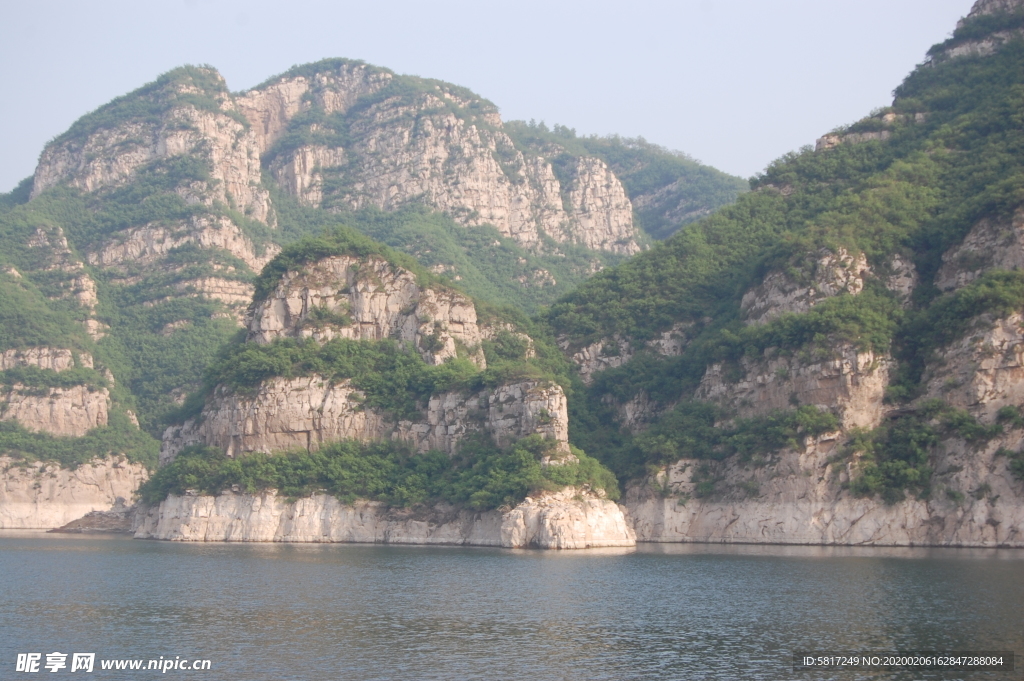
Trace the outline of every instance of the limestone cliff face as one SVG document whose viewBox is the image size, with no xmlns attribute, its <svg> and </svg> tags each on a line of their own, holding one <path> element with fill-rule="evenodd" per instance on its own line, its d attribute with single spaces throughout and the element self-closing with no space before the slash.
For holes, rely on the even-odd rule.
<svg viewBox="0 0 1024 681">
<path fill-rule="evenodd" d="M 422 203 L 448 213 L 465 226 L 490 224 L 522 245 L 540 248 L 545 235 L 557 242 L 571 242 L 597 250 L 628 254 L 639 251 L 632 206 L 619 179 L 601 160 L 591 157 L 560 159 L 558 175 L 550 159 L 522 152 L 504 130 L 495 106 L 457 87 L 395 75 L 386 70 L 354 62 L 333 61 L 303 68 L 239 95 L 229 93 L 218 73 L 207 68 L 156 83 L 129 95 L 154 112 L 136 117 L 122 115 L 115 102 L 96 113 L 78 135 L 48 145 L 34 174 L 33 197 L 60 183 L 89 192 L 125 185 L 165 164 L 185 159 L 199 160 L 209 175 L 174 189 L 187 203 L 233 207 L 253 219 L 274 226 L 277 222 L 261 172 L 266 169 L 279 185 L 308 205 L 353 208 L 375 206 L 389 211 L 410 203 Z M 221 247 L 198 238 L 193 240 L 205 247 Z M 238 252 L 251 248 L 227 249 L 259 268 Z M 120 256 L 106 253 L 99 261 Z"/>
<path fill-rule="evenodd" d="M 745 357 L 740 360 L 740 378 L 734 382 L 727 377 L 727 368 L 720 363 L 709 366 L 695 394 L 696 399 L 719 403 L 743 418 L 806 404 L 837 411 L 844 428 L 876 426 L 881 419 L 883 411 L 882 401 L 893 363 L 889 356 L 860 351 L 848 344 L 841 344 L 826 355 L 818 358 L 772 355 L 757 359 Z"/>
<path fill-rule="evenodd" d="M 973 227 L 960 245 L 945 253 L 942 258 L 943 263 L 936 276 L 935 285 L 942 290 L 947 291 L 963 287 L 990 269 L 1015 270 L 1024 268 L 1024 208 L 1019 208 L 1010 219 L 983 218 Z"/>
<path fill-rule="evenodd" d="M 98 303 L 96 284 L 86 269 L 84 263 L 75 256 L 61 227 L 55 226 L 50 228 L 37 227 L 34 233 L 27 242 L 28 247 L 36 252 L 36 257 L 43 261 L 43 268 L 61 280 L 59 284 L 61 292 L 58 298 L 72 300 L 89 312 L 83 323 L 88 333 L 97 341 L 106 334 L 106 325 L 96 319 L 96 307 Z"/>
<path fill-rule="evenodd" d="M 132 118 L 100 127 L 86 136 L 51 145 L 44 150 L 34 176 L 33 198 L 52 186 L 62 183 L 90 192 L 106 187 L 120 186 L 131 181 L 142 168 L 152 163 L 187 156 L 202 159 L 209 169 L 211 181 L 200 187 L 193 187 L 193 195 L 185 198 L 208 203 L 215 201 L 236 206 L 257 220 L 265 222 L 271 217 L 269 194 L 261 185 L 260 140 L 253 129 L 228 113 L 233 107 L 227 92 L 206 93 L 188 80 L 172 85 L 172 91 L 159 94 L 171 102 L 160 115 L 148 118 Z M 222 111 L 199 108 L 189 96 L 216 97 Z M 214 70 L 204 70 L 207 77 L 224 82 Z"/>
<path fill-rule="evenodd" d="M 526 246 L 539 247 L 543 234 L 559 242 L 573 242 L 598 250 L 629 254 L 639 251 L 630 202 L 620 181 L 601 160 L 591 157 L 575 158 L 568 166 L 564 184 L 559 180 L 549 159 L 524 155 L 503 130 L 501 119 L 493 105 L 444 85 L 425 86 L 416 95 L 400 90 L 380 92 L 394 80 L 392 73 L 349 64 L 330 74 L 318 73 L 311 81 L 305 77 L 286 78 L 265 89 L 248 93 L 236 103 L 265 138 L 264 148 L 271 148 L 270 170 L 282 187 L 309 205 L 358 209 L 368 205 L 391 211 L 412 202 L 421 202 L 448 213 L 465 226 L 492 224 L 503 234 Z M 314 142 L 276 151 L 271 145 L 287 131 L 300 132 Z M 323 113 L 324 121 L 289 125 L 289 120 L 306 109 Z M 342 137 L 351 141 L 343 149 L 336 140 Z M 335 189 L 325 190 L 325 177 Z"/>
<path fill-rule="evenodd" d="M 42 390 L 27 387 L 21 384 L 13 384 L 0 401 L 0 419 L 5 421 L 16 420 L 29 431 L 44 432 L 60 436 L 81 436 L 93 428 L 107 425 L 110 402 L 108 389 L 82 385 L 65 388 L 54 388 Z"/>
<path fill-rule="evenodd" d="M 275 159 L 271 166 L 271 173 L 279 185 L 306 205 L 319 206 L 323 203 L 324 196 L 323 179 L 323 169 L 343 166 L 346 162 L 346 156 L 342 148 L 330 148 L 324 145 L 309 145 L 300 147 L 290 154 Z"/>
<path fill-rule="evenodd" d="M 261 154 L 266 153 L 286 131 L 291 120 L 298 114 L 316 107 L 328 115 L 347 112 L 361 97 L 377 92 L 392 81 L 394 75 L 386 70 L 355 62 L 344 62 L 334 67 L 321 70 L 311 76 L 287 76 L 277 79 L 266 85 L 255 88 L 236 98 L 234 104 L 251 124 Z"/>
<path fill-rule="evenodd" d="M 259 271 L 280 249 L 275 245 L 269 245 L 263 253 L 258 253 L 252 243 L 233 222 L 224 217 L 195 216 L 187 222 L 174 225 L 145 225 L 125 230 L 87 256 L 88 263 L 97 267 L 112 268 L 127 264 L 151 265 L 161 262 L 172 250 L 193 244 L 202 248 L 223 250 L 242 260 L 254 271 Z"/>
<path fill-rule="evenodd" d="M 1006 12 L 1010 13 L 1024 9 L 1024 1 L 1020 0 L 977 0 L 966 18 L 958 22 L 958 27 L 966 20 L 979 16 Z"/>
<path fill-rule="evenodd" d="M 48 529 L 60 527 L 93 511 L 106 511 L 119 504 L 130 503 L 135 491 L 149 475 L 143 466 L 113 457 L 81 465 L 74 469 L 61 468 L 55 465 L 35 462 L 25 464 L 6 457 L 0 458 L 0 529 Z"/>
<path fill-rule="evenodd" d="M 937 397 L 957 407 L 968 409 L 972 414 L 986 422 L 993 422 L 1000 407 L 1024 405 L 1024 317 L 1017 312 L 1007 317 L 996 320 L 983 317 L 979 320 L 979 329 L 940 351 L 937 358 L 929 364 L 923 378 L 929 397 Z"/>
<path fill-rule="evenodd" d="M 409 510 L 389 508 L 378 502 L 358 502 L 348 506 L 325 494 L 288 503 L 272 493 L 257 495 L 225 493 L 217 497 L 204 496 L 186 497 L 173 496 L 137 517 L 135 537 L 183 541 L 338 542 L 498 546 L 512 548 L 576 549 L 635 546 L 635 536 L 616 503 L 570 488 L 562 492 L 525 501 L 510 511 L 475 512 L 442 504 L 426 509 Z"/>
<path fill-rule="evenodd" d="M 618 334 L 611 338 L 606 338 L 580 348 L 570 355 L 571 361 L 577 365 L 584 383 L 588 384 L 592 383 L 595 375 L 601 371 L 623 365 L 633 357 L 638 349 L 645 349 L 668 357 L 681 355 L 690 341 L 689 330 L 695 325 L 691 322 L 678 322 L 669 329 L 660 333 L 654 338 L 643 343 L 637 343 L 628 338 Z M 559 344 L 563 351 L 571 350 L 568 340 L 560 339 Z"/>
<path fill-rule="evenodd" d="M 802 451 L 784 450 L 760 467 L 732 460 L 719 465 L 712 473 L 730 488 L 712 499 L 695 498 L 694 473 L 709 462 L 683 459 L 659 473 L 655 479 L 629 487 L 624 499 L 628 517 L 636 532 L 638 541 L 871 545 L 1007 546 L 1024 547 L 1024 506 L 1018 501 L 1024 493 L 1024 483 L 1015 479 L 1007 468 L 1006 457 L 996 455 L 999 446 L 1020 448 L 1022 435 L 1018 430 L 976 452 L 959 439 L 941 443 L 936 461 L 935 492 L 948 490 L 957 494 L 933 493 L 928 501 L 910 498 L 891 506 L 876 498 L 856 498 L 842 487 L 856 462 L 837 464 L 829 461 L 838 444 L 838 433 L 808 441 Z"/>
<path fill-rule="evenodd" d="M 48 347 L 43 346 L 18 349 L 10 349 L 0 353 L 0 371 L 11 369 L 23 366 L 30 366 L 58 372 L 64 371 L 75 367 L 77 358 L 77 365 L 86 368 L 93 368 L 93 357 L 88 353 L 82 352 L 76 353 L 69 349 Z"/>
<path fill-rule="evenodd" d="M 19 382 L 5 387 L 0 397 L 0 420 L 16 420 L 29 430 L 57 435 L 81 436 L 94 427 L 106 425 L 110 406 L 109 391 L 105 388 L 83 385 L 61 388 L 45 388 L 27 387 Z M 69 349 L 44 346 L 9 350 L 0 353 L 0 371 L 26 366 L 59 372 L 79 366 L 93 369 L 93 358 L 89 353 L 75 352 Z"/>
<path fill-rule="evenodd" d="M 322 342 L 338 337 L 360 340 L 395 339 L 414 346 L 428 363 L 441 364 L 447 359 L 457 356 L 460 343 L 468 352 L 472 360 L 483 368 L 485 361 L 480 345 L 483 338 L 478 325 L 475 306 L 469 298 L 451 289 L 420 287 L 414 274 L 379 257 L 363 259 L 347 256 L 337 256 L 320 260 L 299 271 L 288 272 L 270 296 L 254 306 L 248 325 L 248 341 L 267 343 L 278 337 L 311 337 Z"/>
<path fill-rule="evenodd" d="M 871 273 L 864 254 L 851 255 L 843 247 L 834 252 L 824 249 L 818 252 L 811 270 L 803 281 L 797 281 L 785 272 L 773 271 L 766 275 L 762 283 L 744 294 L 741 303 L 741 309 L 747 324 L 765 323 L 785 313 L 796 313 L 805 312 L 823 299 L 843 293 L 858 294 L 864 287 L 864 278 Z"/>
<path fill-rule="evenodd" d="M 291 379 L 276 379 L 264 383 L 252 398 L 221 391 L 207 404 L 201 417 L 167 429 L 163 438 L 160 457 L 161 464 L 170 462 L 184 446 L 203 444 L 222 448 L 230 457 L 252 452 L 272 452 L 295 448 L 316 449 L 326 442 L 352 438 L 365 441 L 392 438 L 409 442 L 418 452 L 433 449 L 454 453 L 461 438 L 470 432 L 485 432 L 491 435 L 499 446 L 506 446 L 521 438 L 536 433 L 557 441 L 561 450 L 568 451 L 568 420 L 566 400 L 560 387 L 531 381 L 510 384 L 468 395 L 451 392 L 432 396 L 420 420 L 396 422 L 383 414 L 363 406 L 363 395 L 351 387 L 347 381 L 332 385 L 319 376 Z"/>
</svg>

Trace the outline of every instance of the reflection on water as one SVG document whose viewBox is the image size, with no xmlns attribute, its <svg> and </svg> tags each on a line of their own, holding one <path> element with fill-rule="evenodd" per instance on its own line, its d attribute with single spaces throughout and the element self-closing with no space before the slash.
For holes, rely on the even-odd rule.
<svg viewBox="0 0 1024 681">
<path fill-rule="evenodd" d="M 155 658 L 161 655 L 212 659 L 212 672 L 167 672 L 213 679 L 617 679 L 964 678 L 964 673 L 924 672 L 872 676 L 869 672 L 792 672 L 790 655 L 797 651 L 1024 650 L 1024 551 L 657 544 L 587 552 L 551 552 L 466 548 L 261 544 L 188 544 L 0 532 L 0 670 L 13 671 L 16 652 L 95 651 L 98 658 Z M 97 678 L 138 678 L 145 673 L 96 672 Z M 1021 674 L 973 673 L 970 679 L 1020 678 Z"/>
</svg>

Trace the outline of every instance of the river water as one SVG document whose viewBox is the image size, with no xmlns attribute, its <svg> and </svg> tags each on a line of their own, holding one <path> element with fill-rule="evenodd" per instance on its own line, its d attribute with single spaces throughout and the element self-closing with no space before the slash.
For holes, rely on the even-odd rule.
<svg viewBox="0 0 1024 681">
<path fill-rule="evenodd" d="M 637 549 L 570 552 L 360 545 L 200 544 L 137 541 L 125 538 L 0 532 L 0 679 L 34 677 L 16 670 L 17 653 L 53 653 L 91 652 L 97 655 L 92 679 L 172 678 L 269 680 L 288 679 L 823 679 L 1024 679 L 1024 550 L 891 549 L 697 545 L 645 545 Z M 1017 672 L 793 670 L 793 653 L 941 651 L 1016 651 Z M 210 670 L 116 671 L 99 669 L 102 659 L 160 659 L 210 659 Z M 65 669 L 36 673 L 52 679 L 72 672 L 70 655 Z"/>
</svg>

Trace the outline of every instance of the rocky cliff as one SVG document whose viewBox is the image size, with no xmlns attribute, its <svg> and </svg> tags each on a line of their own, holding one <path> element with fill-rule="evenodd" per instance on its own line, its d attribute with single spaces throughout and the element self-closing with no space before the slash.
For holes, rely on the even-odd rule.
<svg viewBox="0 0 1024 681">
<path fill-rule="evenodd" d="M 510 548 L 573 549 L 634 546 L 636 537 L 613 502 L 571 489 L 561 493 L 528 499 L 509 511 L 475 512 L 442 504 L 426 509 L 411 510 L 390 508 L 376 502 L 359 502 L 350 506 L 324 494 L 288 503 L 273 494 L 255 495 L 225 493 L 219 496 L 171 497 L 136 518 L 135 537 L 181 541 L 336 542 L 494 546 Z"/>
<path fill-rule="evenodd" d="M 389 415 L 363 406 L 364 396 L 345 381 L 334 385 L 317 375 L 293 379 L 276 379 L 263 383 L 252 398 L 222 391 L 207 403 L 200 417 L 166 429 L 161 448 L 160 463 L 170 462 L 184 446 L 202 444 L 221 448 L 231 457 L 253 452 L 271 452 L 300 448 L 312 451 L 327 442 L 348 439 L 367 441 L 379 439 L 396 439 L 408 442 L 419 452 L 435 449 L 454 454 L 460 441 L 467 433 L 480 432 L 490 435 L 500 447 L 508 446 L 518 439 L 534 434 L 558 441 L 561 450 L 568 450 L 568 420 L 565 396 L 560 386 L 533 381 L 513 383 L 470 394 L 447 392 L 431 396 L 419 421 L 395 420 Z"/>
<path fill-rule="evenodd" d="M 1024 547 L 1024 506 L 1020 502 L 1024 488 L 1008 469 L 1006 457 L 997 454 L 1001 445 L 1020 448 L 1022 432 L 1016 431 L 998 442 L 992 442 L 979 451 L 961 440 L 943 442 L 935 459 L 936 485 L 940 487 L 928 500 L 909 498 L 893 505 L 876 498 L 856 497 L 846 487 L 856 463 L 835 463 L 832 458 L 839 446 L 839 433 L 809 441 L 802 450 L 787 450 L 760 466 L 730 461 L 710 472 L 727 488 L 712 499 L 696 498 L 697 481 L 707 479 L 706 460 L 679 460 L 653 479 L 631 486 L 623 500 L 638 541 L 870 545 L 999 546 Z"/>
<path fill-rule="evenodd" d="M 141 464 L 130 463 L 119 457 L 111 457 L 81 465 L 73 469 L 62 468 L 53 464 L 15 460 L 5 456 L 0 458 L 0 469 L 3 473 L 0 483 L 0 529 L 48 529 L 60 527 L 93 511 L 107 511 L 116 506 L 130 504 L 136 489 L 149 475 Z"/>
<path fill-rule="evenodd" d="M 109 390 L 105 387 L 84 384 L 62 387 L 42 387 L 26 385 L 18 381 L 0 386 L 0 421 L 17 421 L 28 430 L 62 436 L 81 436 L 90 430 L 107 424 L 110 405 Z M 43 346 L 7 350 L 0 354 L 0 371 L 24 367 L 33 367 L 57 373 L 76 367 L 93 368 L 93 358 L 89 353 L 73 351 L 69 349 Z"/>
<path fill-rule="evenodd" d="M 262 121 L 267 141 L 288 135 L 305 143 L 271 146 L 268 155 L 272 175 L 288 191 L 309 205 L 358 209 L 368 205 L 391 211 L 411 202 L 421 202 L 449 214 L 466 226 L 490 224 L 522 245 L 540 249 L 543 235 L 560 242 L 572 242 L 597 250 L 628 254 L 639 251 L 631 204 L 620 181 L 602 160 L 592 157 L 574 158 L 560 180 L 550 159 L 524 153 L 504 131 L 496 107 L 466 91 L 444 84 L 399 76 L 360 63 L 326 64 L 313 77 L 288 73 L 270 85 L 252 90 L 237 101 L 248 119 Z"/>
<path fill-rule="evenodd" d="M 298 271 L 288 272 L 267 299 L 255 304 L 248 325 L 248 341 L 267 343 L 278 337 L 310 337 L 322 342 L 338 337 L 359 340 L 395 339 L 414 346 L 429 364 L 439 364 L 458 355 L 458 345 L 468 351 L 472 360 L 483 368 L 486 363 L 480 348 L 482 338 L 473 301 L 461 293 L 438 286 L 421 287 L 414 274 L 379 257 L 363 258 L 340 256 L 322 259 Z"/>
<path fill-rule="evenodd" d="M 206 171 L 202 178 L 174 190 L 189 203 L 230 206 L 254 220 L 273 226 L 277 220 L 261 172 L 266 169 L 281 187 L 308 205 L 359 208 L 370 204 L 389 211 L 416 201 L 448 213 L 466 226 L 489 224 L 521 244 L 540 248 L 543 234 L 558 242 L 572 242 L 597 250 L 628 254 L 639 251 L 630 202 L 618 178 L 596 157 L 575 157 L 560 181 L 549 159 L 524 155 L 505 132 L 495 106 L 458 87 L 402 76 L 357 62 L 333 60 L 297 69 L 238 96 L 228 92 L 220 75 L 208 68 L 179 69 L 125 98 L 145 103 L 149 116 L 124 115 L 115 103 L 90 116 L 45 149 L 34 176 L 33 197 L 61 183 L 89 192 L 126 185 L 161 165 L 184 158 L 200 161 Z"/>
</svg>

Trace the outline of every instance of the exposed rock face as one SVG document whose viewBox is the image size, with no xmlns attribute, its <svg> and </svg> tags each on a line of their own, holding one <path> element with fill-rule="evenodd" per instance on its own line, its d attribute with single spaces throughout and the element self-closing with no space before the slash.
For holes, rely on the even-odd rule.
<svg viewBox="0 0 1024 681">
<path fill-rule="evenodd" d="M 578 367 L 583 381 L 587 384 L 593 383 L 595 373 L 623 365 L 631 359 L 635 353 L 629 341 L 618 337 L 613 339 L 604 339 L 581 348 L 571 355 L 571 359 Z"/>
<path fill-rule="evenodd" d="M 289 128 L 288 120 L 309 107 L 324 112 L 326 122 L 307 125 L 306 134 L 324 140 L 277 153 L 269 163 L 273 176 L 284 188 L 307 204 L 356 208 L 372 206 L 391 211 L 412 202 L 421 202 L 448 213 L 465 226 L 491 224 L 504 234 L 529 247 L 539 246 L 543 233 L 559 242 L 570 241 L 595 249 L 628 254 L 639 251 L 632 219 L 632 207 L 618 178 L 598 158 L 576 158 L 567 169 L 567 183 L 559 181 L 549 160 L 525 156 L 502 129 L 501 119 L 492 104 L 467 98 L 442 85 L 415 95 L 382 96 L 343 121 L 334 114 L 347 113 L 362 96 L 378 92 L 394 78 L 384 71 L 349 65 L 332 74 L 317 74 L 312 84 L 303 77 L 285 79 L 260 91 L 251 91 L 236 102 L 263 137 L 265 150 Z M 325 142 L 342 131 L 351 142 L 346 149 Z M 341 189 L 325 194 L 324 179 L 329 174 Z"/>
<path fill-rule="evenodd" d="M 928 367 L 923 379 L 930 397 L 939 397 L 954 406 L 968 409 L 971 413 L 985 421 L 992 422 L 1002 406 L 1024 404 L 1024 318 L 1018 312 L 1000 320 L 980 319 L 982 328 L 940 351 L 937 360 Z"/>
<path fill-rule="evenodd" d="M 276 220 L 261 173 L 265 168 L 283 188 L 310 206 L 395 209 L 410 203 L 423 203 L 445 212 L 465 226 L 490 224 L 522 245 L 540 248 L 544 237 L 616 253 L 631 254 L 639 251 L 631 204 L 619 179 L 601 160 L 587 156 L 559 162 L 559 177 L 549 159 L 522 153 L 504 130 L 495 106 L 450 86 L 423 82 L 389 96 L 380 93 L 397 79 L 389 71 L 353 62 L 321 63 L 315 73 L 286 76 L 237 96 L 229 94 L 217 72 L 206 69 L 155 91 L 141 91 L 128 95 L 165 109 L 152 117 L 122 118 L 109 114 L 112 122 L 72 139 L 52 144 L 44 151 L 34 175 L 33 197 L 61 182 L 88 192 L 126 184 L 163 163 L 186 157 L 201 159 L 210 175 L 174 190 L 190 204 L 233 206 L 255 220 L 274 226 Z M 306 138 L 307 144 L 278 143 L 286 133 Z M 101 263 L 118 254 L 100 255 Z"/>
<path fill-rule="evenodd" d="M 54 464 L 30 463 L 23 466 L 9 457 L 0 457 L 0 529 L 46 529 L 60 527 L 93 511 L 107 511 L 119 503 L 131 500 L 135 491 L 149 476 L 144 466 L 113 457 L 81 465 L 74 469 L 61 468 Z"/>
<path fill-rule="evenodd" d="M 370 107 L 350 128 L 357 141 L 347 151 L 351 158 L 343 176 L 353 189 L 338 198 L 353 209 L 371 205 L 390 211 L 417 199 L 448 213 L 467 226 L 489 223 L 524 246 L 538 246 L 542 232 L 558 241 L 568 241 L 628 255 L 639 250 L 632 218 L 632 207 L 620 182 L 600 159 L 577 158 L 570 183 L 564 187 L 545 158 L 526 158 L 501 129 L 496 112 L 491 115 L 498 128 L 455 114 L 467 104 L 447 93 L 425 94 L 412 104 L 389 98 Z"/>
<path fill-rule="evenodd" d="M 1007 469 L 1006 458 L 994 454 L 1000 444 L 1020 448 L 1021 432 L 1017 432 L 974 453 L 959 439 L 942 443 L 936 465 L 936 487 L 960 493 L 961 501 L 937 492 L 927 501 L 910 498 L 890 506 L 880 500 L 854 497 L 840 485 L 849 478 L 850 463 L 838 470 L 827 460 L 836 447 L 835 433 L 808 444 L 804 452 L 785 450 L 763 467 L 746 467 L 734 460 L 715 473 L 730 487 L 709 499 L 694 499 L 693 473 L 704 461 L 681 460 L 659 475 L 656 484 L 635 485 L 628 490 L 624 502 L 639 541 L 875 545 L 1007 546 L 1024 547 L 1024 483 L 1015 480 Z"/>
<path fill-rule="evenodd" d="M 185 446 L 200 444 L 221 447 L 230 457 L 252 452 L 268 452 L 299 448 L 314 450 L 327 441 L 349 438 L 364 440 L 379 439 L 386 436 L 387 430 L 382 417 L 372 410 L 361 408 L 361 396 L 345 382 L 332 386 L 320 376 L 292 379 L 275 379 L 264 383 L 254 397 L 248 398 L 232 394 L 218 394 L 205 408 L 201 418 L 188 420 L 185 424 L 168 428 L 164 435 L 161 448 L 160 464 L 168 463 Z"/>
<path fill-rule="evenodd" d="M 393 437 L 413 443 L 417 451 L 436 449 L 454 453 L 462 436 L 469 432 L 481 430 L 490 434 L 499 447 L 505 447 L 526 436 L 537 434 L 557 442 L 559 451 L 568 452 L 568 415 L 565 394 L 559 386 L 535 381 L 525 381 L 504 385 L 468 396 L 452 392 L 432 396 L 428 404 L 425 420 L 417 423 L 401 421 Z"/>
<path fill-rule="evenodd" d="M 840 248 L 836 253 L 823 249 L 817 255 L 813 270 L 806 281 L 797 281 L 784 272 L 774 271 L 769 273 L 760 285 L 745 293 L 740 304 L 747 323 L 752 324 L 765 323 L 785 313 L 805 312 L 822 300 L 845 292 L 857 295 L 864 287 L 864 279 L 870 272 L 866 258 L 862 253 L 855 256 Z"/>
<path fill-rule="evenodd" d="M 143 167 L 152 163 L 186 155 L 202 158 L 207 162 L 212 180 L 201 191 L 205 201 L 218 200 L 229 205 L 236 205 L 255 219 L 266 222 L 270 214 L 269 194 L 261 187 L 260 146 L 256 133 L 226 113 L 199 108 L 185 98 L 179 98 L 179 103 L 172 106 L 156 120 L 131 119 L 94 131 L 85 138 L 49 146 L 44 150 L 34 176 L 33 197 L 61 182 L 88 192 L 129 183 Z M 175 88 L 179 96 L 198 94 L 198 87 L 180 82 Z M 222 106 L 228 106 L 226 93 L 220 95 Z M 220 75 L 210 70 L 207 74 L 220 80 Z"/>
<path fill-rule="evenodd" d="M 611 501 L 590 496 L 578 496 L 578 491 L 570 488 L 560 493 L 528 500 L 508 512 L 474 512 L 440 504 L 425 510 L 391 509 L 378 502 L 357 502 L 350 507 L 327 495 L 317 495 L 288 504 L 272 493 L 260 495 L 223 494 L 219 496 L 172 497 L 138 517 L 135 537 L 184 541 L 339 542 L 499 546 L 514 548 L 576 549 L 635 545 L 634 533 L 626 524 L 620 509 Z"/>
<path fill-rule="evenodd" d="M 959 246 L 948 251 L 942 256 L 943 263 L 936 276 L 935 283 L 938 288 L 946 291 L 963 287 L 979 277 L 988 269 L 1015 270 L 1024 268 L 1024 208 L 1019 208 L 1009 220 L 986 218 L 979 221 L 970 231 Z"/>
<path fill-rule="evenodd" d="M 299 271 L 288 272 L 272 294 L 254 307 L 247 339 L 259 343 L 267 343 L 278 337 L 311 337 L 323 342 L 337 337 L 364 340 L 394 339 L 413 344 L 428 363 L 442 364 L 446 359 L 457 356 L 459 342 L 471 352 L 471 359 L 481 367 L 486 363 L 480 346 L 482 338 L 473 301 L 451 289 L 420 288 L 414 274 L 377 257 L 362 259 L 349 256 L 337 256 L 323 259 Z"/>
<path fill-rule="evenodd" d="M 916 267 L 910 259 L 898 253 L 891 258 L 889 266 L 889 274 L 885 281 L 886 288 L 893 292 L 905 307 L 910 302 L 910 298 L 919 281 Z"/>
<path fill-rule="evenodd" d="M 264 253 L 258 255 L 252 243 L 235 224 L 226 218 L 213 218 L 206 216 L 196 216 L 186 223 L 171 227 L 160 225 L 147 225 L 127 230 L 95 252 L 89 254 L 87 258 L 91 265 L 108 268 L 126 264 L 152 264 L 161 261 L 172 250 L 193 243 L 203 248 L 223 250 L 242 260 L 257 273 L 280 249 L 275 245 L 268 245 Z"/>
<path fill-rule="evenodd" d="M 106 325 L 98 321 L 95 317 L 98 300 L 96 284 L 86 270 L 84 264 L 73 255 L 63 230 L 59 225 L 46 229 L 38 226 L 34 235 L 28 240 L 27 245 L 34 250 L 40 251 L 46 254 L 43 259 L 48 262 L 43 267 L 50 272 L 59 272 L 63 274 L 60 286 L 62 292 L 59 297 L 63 299 L 74 299 L 83 308 L 87 309 L 90 317 L 83 321 L 87 331 L 96 341 L 102 338 L 106 330 Z"/>
<path fill-rule="evenodd" d="M 728 380 L 726 367 L 719 363 L 709 366 L 695 394 L 697 399 L 720 403 L 743 417 L 768 413 L 772 411 L 790 409 L 796 405 L 815 405 L 823 409 L 837 409 L 844 428 L 876 426 L 882 415 L 882 401 L 893 362 L 888 356 L 880 356 L 870 352 L 860 352 L 848 344 L 837 346 L 827 357 L 815 358 L 786 357 L 775 355 L 756 360 L 745 357 L 740 361 L 742 375 L 736 383 Z"/>
<path fill-rule="evenodd" d="M 88 353 L 75 353 L 68 349 L 47 347 L 43 346 L 20 349 L 11 349 L 0 353 L 0 371 L 11 369 L 21 366 L 31 366 L 58 372 L 76 367 L 76 354 L 78 359 L 78 365 L 87 368 L 94 368 L 92 356 Z"/>
<path fill-rule="evenodd" d="M 284 77 L 262 87 L 253 89 L 236 98 L 235 105 L 249 121 L 253 127 L 260 154 L 266 153 L 286 130 L 291 119 L 297 114 L 316 106 L 326 114 L 345 113 L 361 97 L 378 91 L 392 81 L 393 76 L 390 72 L 359 63 L 344 63 L 336 68 L 320 72 L 308 78 L 304 76 Z"/>
<path fill-rule="evenodd" d="M 565 397 L 560 387 L 529 381 L 511 384 L 469 395 L 446 393 L 432 396 L 421 421 L 395 423 L 376 411 L 362 406 L 363 396 L 345 381 L 332 386 L 319 376 L 291 379 L 276 379 L 264 383 L 253 398 L 221 393 L 205 406 L 202 417 L 167 429 L 162 441 L 160 463 L 171 461 L 184 446 L 202 444 L 223 448 L 230 457 L 252 452 L 271 452 L 295 448 L 316 449 L 326 442 L 352 438 L 365 441 L 392 438 L 410 442 L 418 452 L 433 449 L 454 453 L 460 440 L 466 433 L 480 431 L 488 432 L 499 446 L 506 446 L 518 439 L 536 433 L 557 441 L 561 450 L 568 450 L 568 417 Z"/>
<path fill-rule="evenodd" d="M 298 148 L 290 155 L 275 160 L 271 167 L 271 171 L 276 181 L 290 194 L 297 197 L 303 204 L 319 207 L 323 201 L 323 170 L 342 166 L 346 160 L 344 150 L 337 148 L 332 149 L 322 145 L 311 145 Z"/>
<path fill-rule="evenodd" d="M 64 388 L 36 389 L 14 384 L 3 398 L 0 420 L 16 420 L 28 430 L 62 436 L 81 436 L 93 428 L 107 425 L 110 402 L 108 389 L 81 385 Z"/>
<path fill-rule="evenodd" d="M 591 384 L 595 374 L 605 370 L 623 365 L 633 358 L 637 350 L 636 343 L 620 335 L 611 338 L 607 338 L 583 347 L 572 353 L 570 359 L 577 365 L 584 383 Z M 657 337 L 643 343 L 640 347 L 664 356 L 680 356 L 689 342 L 688 329 L 693 326 L 693 322 L 677 322 L 669 329 L 660 333 Z M 569 342 L 563 338 L 558 343 L 563 350 L 570 350 Z"/>
</svg>

